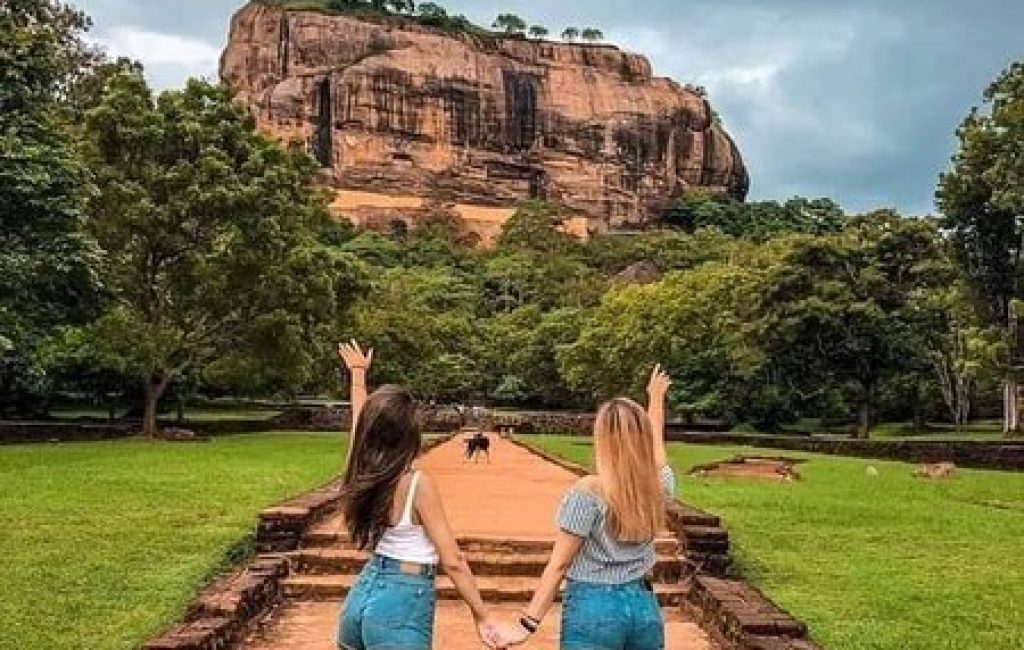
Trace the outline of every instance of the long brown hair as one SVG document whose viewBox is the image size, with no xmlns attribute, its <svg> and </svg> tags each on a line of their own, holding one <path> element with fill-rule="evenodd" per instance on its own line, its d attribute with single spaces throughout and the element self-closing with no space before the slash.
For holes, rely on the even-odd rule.
<svg viewBox="0 0 1024 650">
<path fill-rule="evenodd" d="M 380 388 L 368 397 L 359 415 L 357 424 L 350 443 L 353 447 L 349 463 L 343 479 L 343 506 L 346 523 L 354 541 L 361 550 L 375 547 L 389 525 L 393 499 L 399 482 L 419 453 L 421 442 L 416 403 L 410 392 L 400 386 L 388 385 Z"/>
<path fill-rule="evenodd" d="M 608 506 L 608 530 L 618 541 L 639 543 L 653 539 L 664 522 L 664 500 L 655 463 L 654 444 L 650 420 L 642 407 L 632 400 L 617 398 L 602 405 L 595 420 L 594 431 L 596 464 L 602 495 Z"/>
</svg>

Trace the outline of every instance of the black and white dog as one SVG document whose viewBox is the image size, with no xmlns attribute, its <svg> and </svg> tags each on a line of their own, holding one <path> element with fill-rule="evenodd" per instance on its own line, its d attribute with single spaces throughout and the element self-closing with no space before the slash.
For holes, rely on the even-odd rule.
<svg viewBox="0 0 1024 650">
<path fill-rule="evenodd" d="M 478 431 L 471 437 L 465 439 L 466 449 L 465 460 L 477 463 L 481 455 L 485 458 L 487 463 L 490 464 L 490 457 L 489 453 L 491 442 L 489 438 L 483 433 Z"/>
</svg>

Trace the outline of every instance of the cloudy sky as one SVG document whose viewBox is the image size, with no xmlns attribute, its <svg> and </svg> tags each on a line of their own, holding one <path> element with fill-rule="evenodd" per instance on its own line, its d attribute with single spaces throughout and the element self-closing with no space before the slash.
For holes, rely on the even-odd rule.
<svg viewBox="0 0 1024 650">
<path fill-rule="evenodd" d="M 784 198 L 794 195 L 833 197 L 853 212 L 887 205 L 915 215 L 932 212 L 935 181 L 954 148 L 954 128 L 971 106 L 977 104 L 986 85 L 1013 59 L 1024 59 L 1024 0 L 616 0 L 500 0 L 446 0 L 450 12 L 463 12 L 480 24 L 488 24 L 498 12 L 513 11 L 558 33 L 564 25 L 599 26 L 611 41 L 650 56 L 657 73 L 708 87 L 712 101 L 743 153 L 752 174 L 752 198 Z M 244 0 L 76 0 L 96 21 L 92 36 L 114 53 L 138 58 L 146 64 L 151 81 L 158 87 L 178 86 L 188 75 L 215 77 L 218 57 L 226 37 L 229 16 Z"/>
</svg>

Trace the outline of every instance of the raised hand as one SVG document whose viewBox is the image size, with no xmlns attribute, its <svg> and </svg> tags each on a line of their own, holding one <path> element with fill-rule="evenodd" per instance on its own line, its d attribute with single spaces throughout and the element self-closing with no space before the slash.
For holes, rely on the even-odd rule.
<svg viewBox="0 0 1024 650">
<path fill-rule="evenodd" d="M 350 342 L 339 344 L 338 349 L 338 353 L 340 357 L 350 371 L 361 370 L 367 370 L 372 363 L 373 355 L 373 349 L 368 349 L 365 353 L 357 342 L 353 338 Z"/>
<path fill-rule="evenodd" d="M 667 391 L 671 384 L 671 380 L 667 373 L 662 368 L 658 363 L 653 370 L 649 380 L 647 390 L 648 396 L 652 402 L 664 400 Z"/>
</svg>

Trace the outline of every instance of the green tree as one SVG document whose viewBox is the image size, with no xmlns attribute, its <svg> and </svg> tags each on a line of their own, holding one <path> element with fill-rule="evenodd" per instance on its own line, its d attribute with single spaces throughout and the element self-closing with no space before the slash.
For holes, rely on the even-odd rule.
<svg viewBox="0 0 1024 650">
<path fill-rule="evenodd" d="M 447 11 L 441 6 L 432 2 L 423 2 L 418 5 L 417 10 L 419 17 L 428 21 L 440 23 L 445 21 L 448 17 Z"/>
<path fill-rule="evenodd" d="M 580 32 L 580 37 L 584 40 L 590 42 L 596 42 L 604 40 L 604 35 L 601 30 L 594 28 L 585 28 Z"/>
<path fill-rule="evenodd" d="M 562 229 L 564 221 L 558 214 L 554 206 L 540 201 L 529 201 L 518 210 L 502 225 L 502 231 L 495 243 L 498 248 L 533 251 L 551 254 L 569 253 L 578 247 L 578 243 L 572 236 L 565 233 Z"/>
<path fill-rule="evenodd" d="M 144 433 L 157 433 L 157 403 L 170 384 L 183 374 L 247 357 L 271 360 L 276 380 L 289 384 L 311 379 L 316 356 L 327 356 L 334 324 L 353 297 L 358 271 L 355 259 L 317 242 L 318 224 L 327 218 L 325 200 L 312 188 L 316 165 L 300 149 L 284 149 L 256 133 L 253 120 L 232 102 L 226 89 L 191 80 L 183 90 L 164 93 L 155 100 L 139 75 L 123 74 L 112 78 L 101 104 L 87 114 L 89 154 L 100 192 L 90 203 L 94 234 L 107 254 L 103 280 L 113 300 L 106 311 L 89 329 L 90 341 L 106 366 L 141 379 L 144 393 Z"/>
<path fill-rule="evenodd" d="M 986 326 L 979 316 L 968 287 L 960 281 L 922 293 L 919 297 L 923 309 L 937 316 L 941 322 L 940 326 L 926 329 L 927 337 L 923 341 L 936 385 L 952 421 L 958 429 L 969 421 L 977 385 L 997 375 L 1005 363 L 1005 346 L 997 328 Z"/>
<path fill-rule="evenodd" d="M 539 25 L 534 25 L 529 28 L 529 35 L 533 38 L 538 40 L 542 40 L 546 38 L 550 33 L 549 28 Z"/>
<path fill-rule="evenodd" d="M 568 387 L 562 377 L 559 369 L 557 353 L 561 347 L 574 342 L 583 323 L 585 311 L 577 309 L 562 308 L 544 312 L 536 305 L 529 305 L 520 309 L 498 315 L 488 323 L 486 330 L 488 360 L 487 367 L 492 376 L 492 395 L 501 402 L 535 406 L 564 408 L 581 404 L 585 395 Z"/>
<path fill-rule="evenodd" d="M 780 379 L 807 402 L 828 398 L 837 391 L 847 393 L 857 406 L 859 436 L 868 437 L 879 386 L 897 374 L 925 367 L 922 330 L 939 322 L 936 314 L 926 309 L 917 298 L 921 293 L 947 284 L 951 280 L 943 263 L 943 251 L 935 224 L 903 219 L 889 212 L 871 215 L 837 236 L 826 237 L 799 237 L 793 240 L 792 248 L 770 272 L 759 295 L 758 323 L 762 345 Z"/>
<path fill-rule="evenodd" d="M 560 368 L 570 386 L 585 390 L 599 400 L 622 394 L 641 395 L 648 370 L 659 362 L 673 375 L 672 405 L 685 413 L 724 417 L 734 422 L 746 417 L 762 421 L 779 420 L 778 405 L 769 405 L 773 385 L 761 379 L 765 361 L 756 344 L 757 340 L 751 318 L 762 272 L 754 268 L 724 263 L 708 263 L 690 270 L 670 274 L 658 283 L 642 286 L 630 286 L 611 290 L 585 322 L 576 341 L 559 349 Z"/>
<path fill-rule="evenodd" d="M 1002 330 L 1010 361 L 1005 369 L 1004 396 L 1004 428 L 1009 434 L 1020 431 L 1019 401 L 1020 381 L 1016 368 L 1020 366 L 1021 346 L 1019 340 L 1018 315 L 1013 305 L 1022 298 L 1024 242 L 1024 152 L 1024 62 L 1015 62 L 996 79 L 984 93 L 985 110 L 973 109 L 958 128 L 959 149 L 952 160 L 952 168 L 940 177 L 937 195 L 938 204 L 943 216 L 943 226 L 949 230 L 954 248 L 974 290 L 981 299 L 988 319 Z"/>
<path fill-rule="evenodd" d="M 504 224 L 493 251 L 483 257 L 481 269 L 484 295 L 488 306 L 493 313 L 508 312 L 529 304 L 538 304 L 545 310 L 561 307 L 586 307 L 597 303 L 606 286 L 606 280 L 585 262 L 585 249 L 579 241 L 562 230 L 562 220 L 552 205 L 532 200 L 523 206 Z"/>
<path fill-rule="evenodd" d="M 577 40 L 580 36 L 580 30 L 575 27 L 567 27 L 561 34 L 562 39 L 569 42 L 573 42 Z"/>
<path fill-rule="evenodd" d="M 373 281 L 371 291 L 355 308 L 353 331 L 356 336 L 378 352 L 374 367 L 374 381 L 398 383 L 405 386 L 427 400 L 468 399 L 483 390 L 482 353 L 477 315 L 479 300 L 479 290 L 468 278 L 444 269 L 412 268 L 392 268 L 384 271 Z"/>
<path fill-rule="evenodd" d="M 415 0 L 387 0 L 387 6 L 394 12 L 400 14 L 414 14 L 416 10 Z"/>
<path fill-rule="evenodd" d="M 826 235 L 838 232 L 844 228 L 848 219 L 841 207 L 831 200 L 826 198 L 812 199 L 794 197 L 783 203 L 767 201 L 744 203 L 726 196 L 701 192 L 688 192 L 674 201 L 663 217 L 664 221 L 690 232 L 703 228 L 715 228 L 734 237 L 741 237 L 761 242 L 780 235 L 796 233 Z"/>
<path fill-rule="evenodd" d="M 81 162 L 71 128 L 66 97 L 96 57 L 81 39 L 90 22 L 84 15 L 56 2 L 33 0 L 11 0 L 0 5 L 0 371 L 11 390 L 0 388 L 0 410 L 34 411 L 40 404 L 38 391 L 45 391 L 46 375 L 34 360 L 34 348 L 48 330 L 61 323 L 87 320 L 96 307 L 96 246 L 84 231 L 84 205 L 92 189 L 86 168 Z"/>
<path fill-rule="evenodd" d="M 527 24 L 522 18 L 515 14 L 505 13 L 498 16 L 493 23 L 492 28 L 509 35 L 521 35 L 525 33 L 527 29 Z"/>
</svg>

